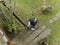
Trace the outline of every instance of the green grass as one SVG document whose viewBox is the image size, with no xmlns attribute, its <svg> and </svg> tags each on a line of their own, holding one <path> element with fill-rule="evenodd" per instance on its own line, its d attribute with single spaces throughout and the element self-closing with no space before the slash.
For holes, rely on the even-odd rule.
<svg viewBox="0 0 60 45">
<path fill-rule="evenodd" d="M 60 7 L 59 4 L 60 6 L 60 1 L 58 0 L 46 0 L 46 4 L 48 5 L 52 5 L 54 8 L 51 13 L 50 11 L 48 14 L 39 14 L 36 12 L 36 8 L 37 9 L 42 6 L 43 2 L 42 4 L 42 0 L 16 0 L 17 12 L 19 10 L 18 14 L 22 20 L 25 20 L 26 20 L 26 21 L 23 21 L 26 23 L 27 20 L 27 19 L 31 18 L 32 16 L 33 18 L 32 13 L 33 10 L 34 16 L 35 18 L 36 16 L 39 20 L 40 25 L 46 24 L 48 21 L 49 20 L 53 17 L 54 17 L 56 13 L 60 11 Z M 52 43 L 52 40 L 60 40 L 60 20 L 57 21 L 52 24 L 51 23 L 52 32 L 48 39 L 48 42 L 49 40 L 51 44 L 49 45 L 58 45 L 59 41 L 53 41 Z M 48 24 L 48 26 L 49 26 L 49 25 Z M 52 44 L 53 43 L 55 44 Z"/>
<path fill-rule="evenodd" d="M 47 5 L 52 5 L 55 8 L 52 10 L 52 12 L 48 12 L 47 14 L 39 14 L 37 11 L 38 8 L 40 8 L 43 5 L 43 1 L 42 0 L 15 0 L 16 1 L 16 8 L 15 8 L 15 11 L 21 20 L 22 19 L 23 22 L 26 24 L 27 24 L 27 21 L 29 18 L 35 17 L 38 18 L 39 21 L 39 25 L 43 25 L 43 24 L 46 24 L 51 18 L 55 16 L 55 14 L 60 11 L 60 0 L 46 0 L 46 3 Z M 55 40 L 56 39 L 56 40 L 60 40 L 60 35 L 59 35 L 60 34 L 60 19 L 52 24 L 51 24 L 52 32 L 48 39 L 50 41 L 50 43 L 52 43 L 52 40 Z M 24 27 L 20 24 L 17 29 L 19 28 L 20 30 L 24 30 Z M 32 16 L 32 11 L 35 14 Z M 57 43 L 59 42 L 56 42 L 56 44 L 54 44 L 55 45 L 57 44 L 58 45 Z M 7 15 L 9 14 L 7 13 Z M 52 45 L 52 44 L 49 44 Z M 7 11 L 5 10 L 5 11 Z M 55 41 L 54 42 L 55 43 Z M 14 1 L 14 0 L 13 0 Z M 49 26 L 49 25 L 48 25 Z"/>
<path fill-rule="evenodd" d="M 26 24 L 26 22 L 29 18 L 36 17 L 39 19 L 40 24 L 44 24 L 48 22 L 48 19 L 49 21 L 51 17 L 52 18 L 56 13 L 60 11 L 60 10 L 59 7 L 60 9 L 59 5 L 59 3 L 60 5 L 59 0 L 55 1 L 57 0 L 45 0 L 47 1 L 46 4 L 51 5 L 55 8 L 51 11 L 53 12 L 49 12 L 48 14 L 39 14 L 37 13 L 37 9 L 41 7 L 43 3 L 42 4 L 42 0 L 16 0 L 16 11 L 18 15 L 18 17 L 19 15 L 21 19 L 26 20 L 22 22 L 25 22 Z M 34 16 L 32 16 L 32 11 L 34 14 Z"/>
<path fill-rule="evenodd" d="M 48 39 L 49 43 L 51 44 L 49 45 L 60 45 L 60 19 L 58 20 L 52 24 L 51 23 L 52 28 L 52 32 Z"/>
<path fill-rule="evenodd" d="M 40 20 L 40 23 L 44 23 L 47 22 L 50 19 L 50 14 L 52 18 L 52 14 L 51 13 L 46 15 L 43 14 L 39 14 L 36 12 L 36 10 L 38 8 L 41 7 L 42 4 L 43 3 L 36 0 L 33 0 L 33 1 L 30 0 L 30 1 L 29 0 L 26 0 L 24 1 L 24 0 L 19 0 L 19 1 L 18 0 L 16 5 L 17 5 L 18 8 L 17 11 L 19 10 L 19 12 L 18 13 L 21 19 L 23 18 L 23 20 L 26 20 L 26 19 L 32 18 L 33 16 L 32 16 L 32 10 L 34 14 L 35 14 L 34 17 L 37 17 Z M 46 20 L 48 18 L 48 20 Z M 19 6 L 19 5 L 21 5 Z M 41 3 L 41 4 L 40 4 Z M 24 17 L 24 18 L 23 17 Z M 44 17 L 44 18 L 43 17 Z M 49 18 L 48 18 L 49 17 Z M 43 19 L 42 19 L 43 18 Z M 43 22 L 42 22 L 43 21 Z"/>
</svg>

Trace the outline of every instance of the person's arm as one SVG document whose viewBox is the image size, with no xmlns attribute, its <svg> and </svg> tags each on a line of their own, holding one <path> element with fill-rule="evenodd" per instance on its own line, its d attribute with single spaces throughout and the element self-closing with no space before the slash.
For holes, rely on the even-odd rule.
<svg viewBox="0 0 60 45">
<path fill-rule="evenodd" d="M 27 24 L 28 28 L 30 25 L 30 21 L 28 21 L 28 26 Z"/>
</svg>

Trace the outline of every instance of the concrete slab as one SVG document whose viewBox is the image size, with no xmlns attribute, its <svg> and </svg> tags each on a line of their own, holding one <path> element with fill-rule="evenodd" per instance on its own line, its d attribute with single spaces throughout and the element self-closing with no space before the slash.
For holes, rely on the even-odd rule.
<svg viewBox="0 0 60 45">
<path fill-rule="evenodd" d="M 53 17 L 54 22 L 55 21 L 59 19 L 56 15 L 55 17 Z"/>
<path fill-rule="evenodd" d="M 54 22 L 54 20 L 50 19 L 49 22 L 50 24 Z"/>
<path fill-rule="evenodd" d="M 51 29 L 47 29 L 41 33 L 37 38 L 27 45 L 34 45 L 39 41 L 45 38 L 51 33 Z"/>
<path fill-rule="evenodd" d="M 1 29 L 0 30 L 0 34 L 3 35 L 3 33 Z"/>
<path fill-rule="evenodd" d="M 59 11 L 56 15 L 56 16 L 60 18 L 60 13 Z"/>
</svg>

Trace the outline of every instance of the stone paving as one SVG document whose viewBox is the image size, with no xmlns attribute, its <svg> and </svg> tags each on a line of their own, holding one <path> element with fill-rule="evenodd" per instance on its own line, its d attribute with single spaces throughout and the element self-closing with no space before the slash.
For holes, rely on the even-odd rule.
<svg viewBox="0 0 60 45">
<path fill-rule="evenodd" d="M 37 38 L 30 43 L 28 44 L 31 45 L 36 45 L 38 41 L 39 41 L 47 37 L 47 35 L 48 37 L 51 32 L 51 29 L 46 29 L 45 31 L 40 34 Z M 43 37 L 43 35 L 44 35 L 44 36 Z"/>
<path fill-rule="evenodd" d="M 7 44 L 4 39 L 6 38 L 3 38 L 4 34 L 0 28 L 0 45 L 7 45 Z"/>
<path fill-rule="evenodd" d="M 49 22 L 50 24 L 54 22 L 60 18 L 60 12 L 58 12 L 53 18 L 49 20 Z"/>
</svg>

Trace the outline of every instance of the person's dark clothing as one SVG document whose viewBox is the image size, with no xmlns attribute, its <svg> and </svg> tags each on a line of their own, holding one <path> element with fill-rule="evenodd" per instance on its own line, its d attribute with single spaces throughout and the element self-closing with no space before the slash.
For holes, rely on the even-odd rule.
<svg viewBox="0 0 60 45">
<path fill-rule="evenodd" d="M 31 24 L 34 29 L 36 24 L 37 24 L 37 19 L 35 22 L 35 18 L 31 18 L 30 20 L 29 18 L 30 24 Z"/>
</svg>

